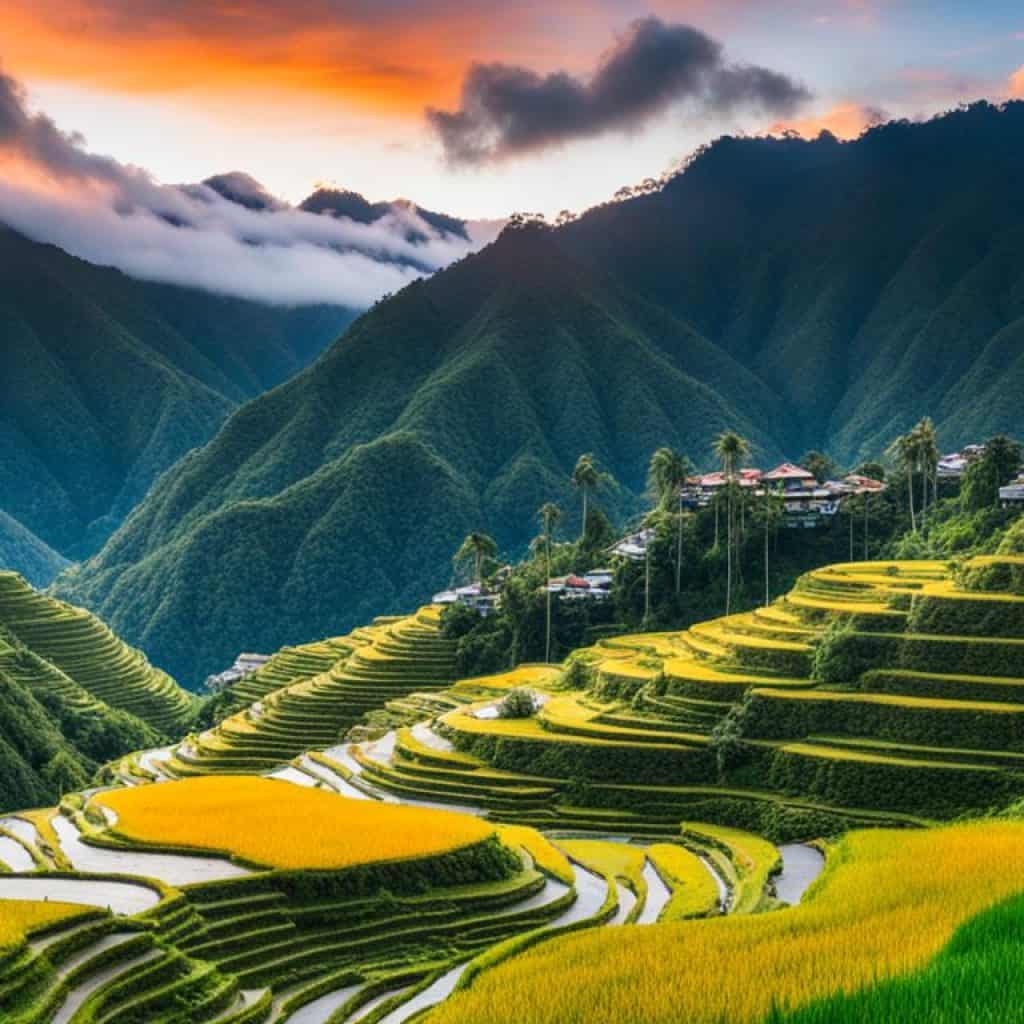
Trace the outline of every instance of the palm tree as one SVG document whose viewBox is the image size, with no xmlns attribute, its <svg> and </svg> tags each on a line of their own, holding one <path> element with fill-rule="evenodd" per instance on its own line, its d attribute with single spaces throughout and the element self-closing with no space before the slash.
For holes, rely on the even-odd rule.
<svg viewBox="0 0 1024 1024">
<path fill-rule="evenodd" d="M 600 485 L 602 475 L 597 468 L 594 457 L 592 453 L 586 453 L 579 456 L 571 477 L 571 481 L 574 487 L 580 491 L 582 496 L 582 515 L 581 540 L 586 534 L 589 495 Z"/>
<path fill-rule="evenodd" d="M 483 532 L 471 532 L 465 539 L 453 558 L 453 562 L 457 569 L 471 560 L 474 565 L 474 579 L 477 584 L 482 583 L 483 566 L 485 559 L 495 557 L 498 549 L 495 540 Z"/>
<path fill-rule="evenodd" d="M 912 432 L 896 438 L 887 449 L 887 453 L 907 475 L 909 507 L 912 531 L 917 533 L 917 526 L 914 502 L 914 475 L 918 461 L 918 439 Z"/>
<path fill-rule="evenodd" d="M 661 447 L 653 454 L 649 465 L 648 484 L 659 508 L 667 512 L 674 499 L 677 503 L 677 526 L 675 568 L 675 592 L 678 597 L 681 587 L 682 543 L 683 537 L 683 495 L 682 490 L 693 467 L 688 458 L 669 447 Z"/>
<path fill-rule="evenodd" d="M 727 513 L 727 577 L 726 616 L 731 612 L 734 525 L 734 499 L 733 492 L 736 474 L 742 462 L 750 453 L 750 445 L 747 440 L 733 431 L 724 431 L 717 439 L 714 446 L 714 451 L 722 466 L 725 478 L 728 498 Z"/>
<path fill-rule="evenodd" d="M 764 604 L 766 608 L 770 603 L 769 546 L 769 539 L 770 535 L 784 515 L 784 500 L 782 496 L 771 488 L 765 487 L 760 511 L 764 530 L 764 581 L 765 591 Z"/>
<path fill-rule="evenodd" d="M 551 541 L 553 530 L 562 517 L 562 512 L 558 505 L 548 502 L 543 505 L 538 512 L 542 525 L 546 551 L 546 561 L 547 565 L 546 574 L 547 579 L 546 590 L 546 629 L 545 662 L 549 664 L 551 657 L 552 611 L 552 596 L 550 588 L 550 583 L 552 567 L 551 558 Z"/>
<path fill-rule="evenodd" d="M 912 432 L 914 437 L 918 465 L 922 474 L 922 506 L 921 511 L 922 519 L 927 509 L 929 482 L 932 482 L 933 501 L 937 501 L 937 470 L 939 455 L 936 431 L 932 419 L 926 416 L 917 424 Z"/>
</svg>

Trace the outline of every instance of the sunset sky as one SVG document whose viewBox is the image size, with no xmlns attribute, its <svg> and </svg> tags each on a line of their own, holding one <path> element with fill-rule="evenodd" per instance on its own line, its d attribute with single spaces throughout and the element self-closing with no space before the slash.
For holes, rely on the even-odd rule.
<svg viewBox="0 0 1024 1024">
<path fill-rule="evenodd" d="M 469 217 L 499 217 L 517 209 L 555 211 L 598 203 L 621 185 L 658 174 L 701 143 L 727 131 L 760 131 L 789 124 L 809 133 L 825 127 L 853 136 L 873 117 L 926 115 L 970 99 L 1024 95 L 1024 11 L 1019 2 L 941 2 L 865 0 L 522 0 L 510 4 L 465 0 L 21 0 L 0 0 L 4 26 L 0 69 L 24 87 L 29 109 L 47 113 L 64 132 L 81 132 L 90 150 L 145 169 L 162 182 L 196 181 L 216 172 L 243 169 L 290 202 L 303 198 L 317 181 L 330 181 L 377 199 L 407 196 L 426 206 Z M 662 52 L 688 67 L 656 67 Z"/>
</svg>

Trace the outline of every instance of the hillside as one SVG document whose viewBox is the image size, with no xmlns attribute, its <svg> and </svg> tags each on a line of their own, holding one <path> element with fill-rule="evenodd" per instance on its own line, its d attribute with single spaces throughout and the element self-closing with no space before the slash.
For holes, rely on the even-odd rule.
<svg viewBox="0 0 1024 1024">
<path fill-rule="evenodd" d="M 77 559 L 96 550 L 146 492 L 153 481 L 183 454 L 208 440 L 238 404 L 285 380 L 313 360 L 352 317 L 339 308 L 284 309 L 168 286 L 141 283 L 0 227 L 0 438 L 5 454 L 0 466 L 0 508 L 61 555 Z M 46 583 L 38 560 L 14 561 L 20 554 L 6 546 L 2 565 L 32 573 L 35 580 Z"/>
<path fill-rule="evenodd" d="M 69 562 L 11 516 L 0 510 L 0 566 L 17 568 L 33 586 L 45 587 Z"/>
<path fill-rule="evenodd" d="M 30 587 L 20 575 L 0 570 L 0 625 L 4 638 L 3 653 L 15 659 L 5 667 L 9 675 L 19 677 L 15 664 L 29 665 L 29 675 L 22 681 L 37 689 L 36 697 L 60 709 L 65 703 L 97 705 L 121 710 L 140 719 L 158 733 L 177 734 L 190 723 L 195 710 L 192 698 L 165 673 L 153 667 L 141 652 L 128 646 L 91 613 L 46 596 Z"/>
<path fill-rule="evenodd" d="M 193 682 L 244 647 L 302 642 L 420 602 L 449 579 L 451 553 L 469 529 L 486 528 L 512 554 L 536 533 L 535 509 L 549 499 L 577 507 L 566 481 L 578 453 L 591 450 L 624 486 L 609 507 L 628 510 L 642 488 L 651 450 L 668 443 L 707 466 L 712 437 L 728 426 L 751 438 L 763 463 L 816 446 L 846 460 L 872 455 L 925 413 L 937 419 L 943 446 L 1020 428 L 1018 396 L 1024 379 L 1019 276 L 1014 257 L 1024 218 L 1013 170 L 1024 151 L 1024 103 L 1000 110 L 982 104 L 923 125 L 895 124 L 875 129 L 856 142 L 726 138 L 705 151 L 660 192 L 598 209 L 565 228 L 508 230 L 494 245 L 398 295 L 361 317 L 315 367 L 281 389 L 243 408 L 208 447 L 178 463 L 120 533 L 59 592 L 95 609 L 180 677 Z"/>
<path fill-rule="evenodd" d="M 141 654 L 125 646 L 89 613 L 65 606 L 34 591 L 24 579 L 12 573 L 0 572 L 0 770 L 0 811 L 51 802 L 67 791 L 85 786 L 100 764 L 143 745 L 152 745 L 168 732 L 177 733 L 187 725 L 193 711 L 192 702 L 167 676 L 150 667 Z"/>
</svg>

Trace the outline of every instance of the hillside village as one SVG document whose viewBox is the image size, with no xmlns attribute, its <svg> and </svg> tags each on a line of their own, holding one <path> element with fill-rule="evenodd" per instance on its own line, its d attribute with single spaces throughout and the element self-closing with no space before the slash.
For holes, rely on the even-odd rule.
<svg viewBox="0 0 1024 1024">
<path fill-rule="evenodd" d="M 755 507 L 760 500 L 774 496 L 779 505 L 779 526 L 786 529 L 821 529 L 834 522 L 851 499 L 861 499 L 860 509 L 870 510 L 872 500 L 888 491 L 886 481 L 860 472 L 849 472 L 835 479 L 819 480 L 815 473 L 799 463 L 785 461 L 768 470 L 752 466 L 739 469 L 731 478 L 745 505 Z M 559 601 L 607 602 L 612 595 L 616 562 L 644 562 L 657 530 L 644 525 L 623 535 L 605 550 L 610 564 L 585 571 L 549 577 L 544 589 Z M 459 604 L 486 616 L 499 606 L 504 582 L 513 568 L 505 564 L 485 581 L 478 580 L 435 593 L 431 602 L 442 607 Z M 675 490 L 675 506 L 684 514 L 724 507 L 730 477 L 724 470 L 688 475 L 684 484 Z M 958 487 L 969 467 L 985 455 L 986 445 L 975 443 L 936 457 L 933 483 L 937 494 L 940 485 L 946 494 Z M 1024 465 L 1017 479 L 999 488 L 999 503 L 1003 508 L 1024 507 Z"/>
</svg>

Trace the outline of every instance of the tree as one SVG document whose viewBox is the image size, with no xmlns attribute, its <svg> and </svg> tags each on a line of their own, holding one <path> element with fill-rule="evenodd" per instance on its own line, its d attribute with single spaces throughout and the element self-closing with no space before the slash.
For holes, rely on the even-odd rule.
<svg viewBox="0 0 1024 1024">
<path fill-rule="evenodd" d="M 1001 433 L 986 441 L 984 453 L 967 467 L 962 488 L 962 501 L 966 509 L 975 511 L 999 504 L 999 489 L 1014 478 L 1020 470 L 1022 454 L 1021 445 Z"/>
<path fill-rule="evenodd" d="M 887 449 L 887 453 L 907 476 L 909 508 L 912 532 L 917 533 L 917 528 L 914 500 L 914 476 L 918 461 L 918 440 L 912 432 L 896 438 Z"/>
<path fill-rule="evenodd" d="M 687 457 L 669 447 L 661 447 L 652 455 L 648 472 L 648 485 L 657 506 L 666 512 L 673 504 L 677 505 L 675 569 L 675 594 L 679 595 L 681 587 L 682 550 L 683 534 L 683 496 L 682 491 L 688 476 L 692 471 L 692 465 Z"/>
<path fill-rule="evenodd" d="M 555 527 L 562 517 L 562 512 L 558 505 L 548 502 L 541 507 L 538 514 L 542 524 L 546 555 L 546 623 L 545 662 L 551 661 L 552 605 L 552 596 L 550 588 L 551 568 L 551 539 Z"/>
<path fill-rule="evenodd" d="M 770 535 L 777 527 L 784 515 L 785 502 L 783 496 L 773 489 L 766 487 L 759 508 L 759 513 L 764 530 L 764 582 L 765 592 L 764 603 L 766 608 L 770 603 L 769 545 Z"/>
<path fill-rule="evenodd" d="M 733 431 L 726 431 L 720 434 L 714 445 L 714 451 L 721 464 L 725 478 L 728 497 L 727 514 L 727 568 L 726 615 L 730 614 L 732 593 L 734 530 L 734 488 L 737 471 L 740 467 L 742 460 L 749 456 L 751 448 L 748 441 Z"/>
<path fill-rule="evenodd" d="M 800 460 L 800 466 L 813 474 L 818 482 L 822 483 L 835 477 L 837 473 L 837 465 L 831 457 L 817 450 L 810 450 Z"/>
<path fill-rule="evenodd" d="M 861 464 L 855 471 L 856 475 L 861 475 L 880 482 L 884 482 L 886 478 L 886 474 L 884 466 L 880 463 L 872 461 L 868 461 Z"/>
<path fill-rule="evenodd" d="M 932 486 L 933 500 L 937 500 L 937 472 L 939 453 L 936 431 L 932 419 L 926 416 L 915 426 L 913 432 L 918 467 L 922 475 L 922 500 L 921 513 L 923 518 L 928 506 L 929 482 Z"/>
<path fill-rule="evenodd" d="M 589 498 L 596 490 L 611 483 L 613 479 L 608 473 L 599 470 L 595 457 L 592 453 L 586 453 L 579 456 L 570 479 L 573 486 L 580 491 L 582 498 L 582 516 L 581 539 L 586 536 L 588 516 Z"/>
<path fill-rule="evenodd" d="M 496 542 L 489 535 L 479 532 L 471 532 L 465 539 L 453 558 L 453 563 L 457 569 L 472 561 L 474 567 L 474 579 L 477 584 L 482 583 L 483 573 L 483 566 L 486 559 L 495 557 L 498 550 Z"/>
</svg>

